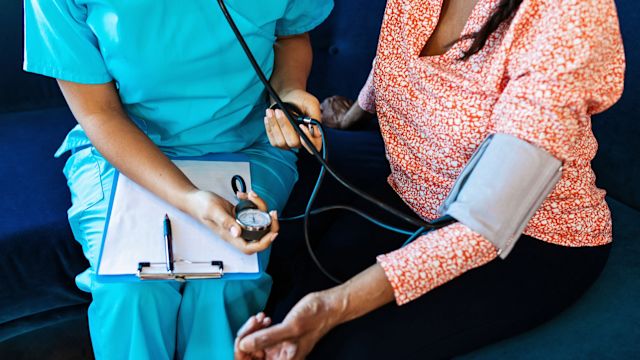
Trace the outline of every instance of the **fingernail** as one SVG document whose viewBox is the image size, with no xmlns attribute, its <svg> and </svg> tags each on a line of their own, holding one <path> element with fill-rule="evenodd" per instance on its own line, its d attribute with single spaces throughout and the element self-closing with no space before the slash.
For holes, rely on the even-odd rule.
<svg viewBox="0 0 640 360">
<path fill-rule="evenodd" d="M 296 350 L 295 346 L 292 345 L 286 349 L 286 358 L 293 358 L 296 352 Z"/>
<path fill-rule="evenodd" d="M 240 235 L 241 233 L 238 227 L 233 226 L 230 230 L 230 234 L 235 237 L 241 236 Z"/>
<path fill-rule="evenodd" d="M 273 210 L 269 212 L 270 215 L 274 217 L 277 217 L 278 213 L 277 210 Z"/>
</svg>

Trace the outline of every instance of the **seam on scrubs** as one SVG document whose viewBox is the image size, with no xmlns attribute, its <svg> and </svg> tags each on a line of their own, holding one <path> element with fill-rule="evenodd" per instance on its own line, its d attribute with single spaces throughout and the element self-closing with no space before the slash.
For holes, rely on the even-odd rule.
<svg viewBox="0 0 640 360">
<path fill-rule="evenodd" d="M 25 60 L 23 64 L 23 69 L 24 71 L 42 75 L 53 78 L 84 84 L 102 84 L 111 82 L 114 79 L 107 73 L 88 73 L 82 74 L 69 70 L 60 68 L 50 64 L 35 64 L 32 62 L 28 62 Z"/>
<path fill-rule="evenodd" d="M 311 17 L 312 21 L 308 22 L 307 24 L 289 28 L 286 24 L 278 24 L 276 27 L 276 36 L 289 36 L 303 34 L 308 32 L 312 30 L 324 22 L 334 8 L 333 0 L 329 4 L 327 4 L 317 17 Z"/>
<path fill-rule="evenodd" d="M 75 152 L 68 160 L 63 171 L 68 179 L 69 188 L 75 198 L 68 212 L 69 223 L 76 241 L 82 245 L 85 256 L 91 262 L 88 255 L 93 254 L 92 245 L 83 229 L 82 224 L 86 212 L 100 202 L 104 200 L 104 187 L 102 183 L 102 175 L 100 166 L 93 152 L 94 148 L 88 148 Z M 83 172 L 83 174 L 74 176 L 77 172 Z"/>
<path fill-rule="evenodd" d="M 240 26 L 249 25 L 255 33 L 249 33 L 246 35 L 258 35 L 267 39 L 271 42 L 275 42 L 276 38 L 273 31 L 273 27 L 269 28 L 266 24 L 262 25 L 256 24 L 255 20 L 250 18 L 249 16 L 241 11 L 236 10 L 232 4 L 227 4 L 227 7 L 232 14 L 236 22 Z M 250 29 L 243 29 L 243 33 L 248 30 Z M 272 20 L 277 21 L 277 19 L 275 18 Z M 263 17 L 266 14 L 262 14 Z"/>
</svg>

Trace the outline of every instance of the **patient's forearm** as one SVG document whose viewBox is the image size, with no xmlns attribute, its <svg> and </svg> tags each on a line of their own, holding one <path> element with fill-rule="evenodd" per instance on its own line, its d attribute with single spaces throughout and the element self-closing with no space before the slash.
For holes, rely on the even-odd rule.
<svg viewBox="0 0 640 360">
<path fill-rule="evenodd" d="M 375 264 L 343 284 L 323 292 L 327 299 L 333 303 L 336 315 L 336 325 L 349 321 L 362 316 L 394 300 L 394 295 L 393 290 L 381 266 Z"/>
</svg>

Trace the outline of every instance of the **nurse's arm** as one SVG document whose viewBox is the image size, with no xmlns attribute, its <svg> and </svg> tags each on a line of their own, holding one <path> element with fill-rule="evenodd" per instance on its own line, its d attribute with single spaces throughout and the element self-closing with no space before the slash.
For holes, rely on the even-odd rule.
<svg viewBox="0 0 640 360">
<path fill-rule="evenodd" d="M 189 214 L 209 227 L 227 241 L 247 253 L 251 253 L 263 250 L 273 241 L 275 232 L 268 234 L 259 242 L 249 244 L 239 237 L 241 230 L 232 216 L 233 208 L 230 203 L 213 193 L 199 190 L 128 117 L 121 104 L 119 96 L 113 82 L 104 84 L 90 85 L 58 80 L 59 85 L 66 100 L 75 117 L 95 147 L 106 160 L 126 176 L 182 211 Z"/>
<path fill-rule="evenodd" d="M 299 35 L 279 37 L 276 42 L 275 47 L 275 51 L 274 68 L 270 82 L 276 91 L 282 96 L 293 90 L 306 90 L 308 77 L 311 69 L 313 55 L 309 35 L 305 33 Z"/>
<path fill-rule="evenodd" d="M 270 82 L 283 101 L 295 104 L 307 115 L 315 119 L 321 119 L 320 103 L 317 98 L 306 91 L 307 81 L 312 66 L 312 50 L 309 35 L 305 33 L 299 35 L 280 37 L 276 40 L 274 67 Z M 274 111 L 268 109 L 265 119 L 265 125 L 269 139 L 272 145 L 283 149 L 298 148 L 304 144 L 284 115 L 280 110 Z M 316 149 L 320 149 L 322 141 L 318 131 L 314 131 L 313 136 L 306 126 L 300 127 L 312 141 Z"/>
</svg>

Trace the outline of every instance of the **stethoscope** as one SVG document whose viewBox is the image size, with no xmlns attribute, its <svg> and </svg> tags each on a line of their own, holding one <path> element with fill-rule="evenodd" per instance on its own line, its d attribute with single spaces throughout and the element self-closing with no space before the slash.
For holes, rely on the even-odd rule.
<svg viewBox="0 0 640 360">
<path fill-rule="evenodd" d="M 282 221 L 290 221 L 303 219 L 304 236 L 307 249 L 313 261 L 323 274 L 336 283 L 340 284 L 343 282 L 333 275 L 321 264 L 312 248 L 308 229 L 310 216 L 332 210 L 345 210 L 354 212 L 375 224 L 389 230 L 410 236 L 403 246 L 408 244 L 425 233 L 446 226 L 455 222 L 453 218 L 445 216 L 430 222 L 409 216 L 370 195 L 354 186 L 335 171 L 328 162 L 328 156 L 325 133 L 322 124 L 317 120 L 304 115 L 295 105 L 283 102 L 264 74 L 231 16 L 223 0 L 217 0 L 219 6 L 228 23 L 246 55 L 258 77 L 275 103 L 272 107 L 281 109 L 292 126 L 310 150 L 321 166 L 318 178 L 307 203 L 304 213 L 298 216 L 278 219 Z M 312 210 L 318 191 L 327 172 L 343 186 L 357 195 L 409 224 L 419 227 L 415 232 L 390 226 L 358 209 L 342 205 L 329 206 Z M 236 220 L 243 229 L 243 235 L 245 229 L 258 228 L 264 233 L 268 232 L 268 226 L 270 226 L 270 217 L 266 212 L 262 212 L 256 207 L 241 201 L 236 206 Z M 298 128 L 299 124 L 314 126 L 320 131 L 322 138 L 322 154 L 317 150 L 311 141 L 302 130 Z M 259 220 L 257 213 L 263 213 L 261 217 L 269 218 L 269 222 L 254 223 L 253 220 Z M 232 186 L 238 187 L 238 177 L 233 177 Z M 243 216 L 250 213 L 254 216 Z M 247 233 L 253 233 L 250 229 Z"/>
</svg>

